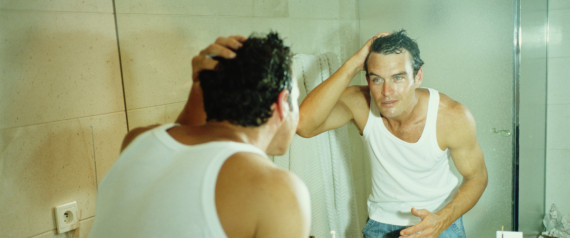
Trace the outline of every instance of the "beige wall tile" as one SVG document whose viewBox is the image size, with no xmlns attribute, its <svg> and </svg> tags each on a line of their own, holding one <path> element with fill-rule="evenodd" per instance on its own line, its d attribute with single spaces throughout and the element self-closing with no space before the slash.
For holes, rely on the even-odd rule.
<svg viewBox="0 0 570 238">
<path fill-rule="evenodd" d="M 24 1 L 16 0 L 0 0 L 0 9 L 34 10 L 45 11 L 63 11 L 86 12 L 98 12 L 113 13 L 113 4 L 112 0 L 85 0 L 81 1 L 71 0 L 53 0 L 49 1 L 39 0 L 28 0 Z"/>
<path fill-rule="evenodd" d="M 165 105 L 165 115 L 164 119 L 165 119 L 164 123 L 175 122 L 186 103 L 186 101 L 183 102 L 175 103 Z"/>
<path fill-rule="evenodd" d="M 196 15 L 207 16 L 216 15 L 218 12 L 217 5 L 220 0 L 194 0 L 190 1 L 170 0 L 163 0 L 159 1 L 153 0 L 121 0 L 115 2 L 117 13 L 121 14 L 124 13 L 134 13 L 157 14 L 177 14 Z"/>
<path fill-rule="evenodd" d="M 34 238 L 67 238 L 71 237 L 76 238 L 87 238 L 93 222 L 95 218 L 91 217 L 93 218 L 88 218 L 80 221 L 79 226 L 76 230 L 71 231 L 59 234 L 58 235 L 56 229 L 31 237 Z"/>
<path fill-rule="evenodd" d="M 1 131 L 2 159 L 3 173 L 1 174 L 2 186 L 0 213 L 3 221 L 10 219 L 11 223 L 1 223 L 0 228 L 7 237 L 26 237 L 50 230 L 55 227 L 53 216 L 54 207 L 74 200 L 78 202 L 81 217 L 93 216 L 95 206 L 87 207 L 88 200 L 94 201 L 96 195 L 94 167 L 90 142 L 90 131 L 80 129 L 78 119 L 34 126 L 3 130 Z"/>
<path fill-rule="evenodd" d="M 110 114 L 80 119 L 81 128 L 85 128 L 91 132 L 91 144 L 94 149 L 90 151 L 95 151 L 94 156 L 96 160 L 97 184 L 98 185 L 103 177 L 119 156 L 122 141 L 127 132 L 125 112 L 119 112 Z M 91 203 L 95 201 L 88 201 Z"/>
<path fill-rule="evenodd" d="M 112 14 L 0 11 L 0 22 L 12 22 L 12 24 L 1 24 L 0 29 L 3 33 L 0 37 L 0 77 L 2 81 L 0 92 L 3 99 L 0 103 L 0 128 L 9 128 L 120 111 L 124 109 L 113 17 Z"/>
<path fill-rule="evenodd" d="M 175 121 L 182 110 L 186 102 L 181 102 L 177 103 L 150 107 L 132 110 L 128 111 L 129 126 L 131 130 L 138 127 L 147 126 L 155 124 L 161 124 L 175 122 Z"/>
<path fill-rule="evenodd" d="M 121 43 L 121 52 L 126 99 L 126 103 L 129 110 L 184 101 L 187 99 L 191 78 L 191 58 L 215 40 L 219 35 L 215 23 L 217 18 L 211 17 L 196 17 L 173 15 L 166 16 L 154 15 L 133 15 L 123 14 L 118 16 L 119 36 Z"/>
<path fill-rule="evenodd" d="M 165 117 L 164 106 L 160 105 L 161 106 L 156 106 L 150 107 L 131 110 L 128 111 L 129 129 L 131 130 L 138 127 L 142 127 L 157 124 L 161 124 L 165 122 Z"/>
<path fill-rule="evenodd" d="M 125 125 L 124 113 L 115 113 L 91 118 L 74 119 L 39 125 L 0 130 L 0 192 L 0 220 L 9 222 L 0 222 L 0 229 L 4 237 L 27 237 L 51 230 L 55 228 L 53 209 L 57 206 L 72 201 L 77 201 L 81 220 L 94 216 L 96 192 L 95 157 L 98 161 L 98 173 L 104 173 L 109 165 L 116 159 L 122 135 L 126 132 Z"/>
</svg>

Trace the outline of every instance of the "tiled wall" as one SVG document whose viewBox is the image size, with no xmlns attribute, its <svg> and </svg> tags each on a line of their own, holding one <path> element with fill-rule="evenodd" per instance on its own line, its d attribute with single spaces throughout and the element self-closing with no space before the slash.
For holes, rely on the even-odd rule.
<svg viewBox="0 0 570 238">
<path fill-rule="evenodd" d="M 0 221 L 0 237 L 55 237 L 53 207 L 72 201 L 77 201 L 80 215 L 80 228 L 76 236 L 85 237 L 93 218 L 97 183 L 117 157 L 122 137 L 127 132 L 121 83 L 117 45 L 111 1 L 88 0 L 80 2 L 70 0 L 50 1 L 12 1 L 2 0 L 0 4 L 0 94 L 2 99 L 0 103 Z"/>
<path fill-rule="evenodd" d="M 570 1 L 564 0 L 549 0 L 549 25 L 548 64 L 547 133 L 546 193 L 546 210 L 550 209 L 552 203 L 556 203 L 562 215 L 570 216 L 570 186 L 568 185 L 570 164 L 570 143 L 568 138 L 570 134 L 570 77 L 569 79 L 570 71 L 570 46 L 570 23 Z"/>
<path fill-rule="evenodd" d="M 267 32 L 272 29 L 281 33 L 296 53 L 316 54 L 326 52 L 335 52 L 343 62 L 359 48 L 356 1 L 330 0 L 305 1 L 299 0 L 241 0 L 237 1 L 207 0 L 178 1 L 170 0 L 115 0 L 118 26 L 116 32 L 112 0 L 82 0 L 26 1 L 0 0 L 0 168 L 0 237 L 66 237 L 66 234 L 56 235 L 53 212 L 55 206 L 76 200 L 80 210 L 80 229 L 72 237 L 86 237 L 94 216 L 97 184 L 117 157 L 122 138 L 127 131 L 127 120 L 130 128 L 147 124 L 173 121 L 187 97 L 191 72 L 190 59 L 219 35 L 243 34 L 247 36 L 253 31 Z M 121 79 L 122 71 L 124 82 L 124 97 Z M 120 40 L 120 54 L 116 40 Z"/>
</svg>

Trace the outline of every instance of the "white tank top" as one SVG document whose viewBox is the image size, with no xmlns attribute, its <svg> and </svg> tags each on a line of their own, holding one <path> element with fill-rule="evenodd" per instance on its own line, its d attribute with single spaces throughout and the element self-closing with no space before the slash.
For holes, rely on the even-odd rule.
<svg viewBox="0 0 570 238">
<path fill-rule="evenodd" d="M 372 191 L 368 201 L 369 218 L 376 221 L 389 224 L 405 226 L 416 224 L 421 220 L 411 214 L 411 208 L 425 209 L 435 212 L 444 207 L 450 199 L 459 181 L 452 171 L 450 165 L 450 157 L 447 149 L 443 152 L 439 147 L 436 135 L 436 123 L 439 104 L 439 92 L 433 89 L 429 89 L 429 98 L 426 122 L 422 134 L 417 142 L 411 143 L 401 140 L 390 132 L 385 126 L 375 102 L 371 99 L 369 116 L 363 132 L 363 137 L 366 143 L 370 158 L 372 179 Z"/>
<path fill-rule="evenodd" d="M 248 152 L 267 156 L 263 151 L 252 145 L 233 142 L 213 142 L 190 146 L 182 144 L 173 139 L 166 131 L 176 124 L 166 124 L 142 134 L 135 139 L 122 153 L 119 158 L 103 179 L 98 190 L 95 220 L 90 233 L 91 238 L 106 237 L 226 237 L 218 217 L 215 204 L 215 188 L 218 174 L 221 167 L 229 156 L 239 152 Z"/>
</svg>

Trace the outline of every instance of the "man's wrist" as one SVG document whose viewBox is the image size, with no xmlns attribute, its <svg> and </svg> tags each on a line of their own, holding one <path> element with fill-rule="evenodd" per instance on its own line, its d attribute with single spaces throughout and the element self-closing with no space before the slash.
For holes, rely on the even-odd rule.
<svg viewBox="0 0 570 238">
<path fill-rule="evenodd" d="M 352 57 L 344 63 L 344 67 L 347 67 L 345 68 L 354 75 L 362 70 L 363 70 L 363 64 L 359 62 L 359 59 L 354 59 L 356 58 Z"/>
<path fill-rule="evenodd" d="M 444 219 L 446 225 L 448 226 L 455 222 L 453 209 L 448 207 L 445 207 L 438 212 L 434 213 Z"/>
</svg>

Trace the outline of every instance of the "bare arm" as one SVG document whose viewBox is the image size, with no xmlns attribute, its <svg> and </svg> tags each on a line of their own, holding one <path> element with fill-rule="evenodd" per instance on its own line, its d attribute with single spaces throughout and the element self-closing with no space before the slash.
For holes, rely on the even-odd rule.
<svg viewBox="0 0 570 238">
<path fill-rule="evenodd" d="M 487 171 L 484 160 L 483 153 L 476 138 L 476 131 L 474 119 L 469 111 L 459 103 L 455 103 L 451 112 L 446 119 L 445 140 L 447 144 L 454 163 L 459 172 L 463 177 L 463 181 L 454 197 L 444 208 L 437 212 L 433 213 L 423 209 L 412 209 L 412 213 L 423 220 L 416 225 L 402 231 L 401 235 L 412 234 L 421 231 L 421 233 L 405 237 L 413 238 L 420 237 L 436 237 L 447 228 L 456 220 L 472 208 L 478 201 L 487 186 Z"/>
<path fill-rule="evenodd" d="M 348 60 L 332 75 L 309 93 L 302 103 L 299 110 L 299 123 L 297 129 L 297 134 L 304 137 L 312 137 L 328 130 L 339 128 L 354 118 L 351 101 L 348 97 L 352 97 L 355 90 L 350 91 L 347 87 L 352 79 L 359 71 L 363 69 L 364 62 L 370 50 L 370 47 L 376 38 L 390 33 L 381 33 L 366 42 L 360 50 Z"/>
<path fill-rule="evenodd" d="M 305 238 L 309 236 L 311 219 L 310 199 L 308 190 L 302 180 L 292 173 L 287 171 L 282 170 L 273 176 L 271 188 L 275 190 L 268 194 L 268 201 L 272 202 L 264 209 L 264 213 L 260 215 L 258 222 L 258 228 L 255 237 L 278 238 L 285 238 L 294 237 Z"/>
<path fill-rule="evenodd" d="M 219 37 L 215 42 L 200 52 L 197 56 L 193 57 L 192 62 L 193 75 L 192 76 L 193 82 L 190 94 L 187 102 L 177 119 L 176 122 L 182 125 L 200 125 L 205 123 L 206 119 L 206 114 L 204 110 L 203 102 L 202 91 L 198 77 L 200 72 L 204 70 L 213 70 L 217 64 L 217 61 L 211 58 L 217 56 L 229 59 L 234 58 L 235 54 L 233 51 L 241 47 L 246 38 L 242 36 L 231 36 L 229 37 Z"/>
</svg>

